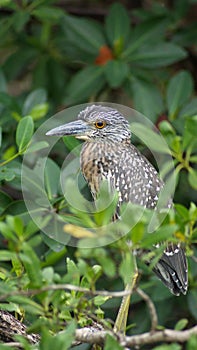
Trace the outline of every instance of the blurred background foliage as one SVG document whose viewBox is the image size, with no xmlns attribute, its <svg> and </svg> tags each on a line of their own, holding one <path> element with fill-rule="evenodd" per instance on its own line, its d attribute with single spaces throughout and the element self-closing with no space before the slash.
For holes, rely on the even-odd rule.
<svg viewBox="0 0 197 350">
<path fill-rule="evenodd" d="M 108 329 L 114 320 L 121 299 L 101 297 L 91 297 L 78 292 L 53 291 L 40 293 L 32 298 L 10 294 L 14 291 L 24 291 L 60 283 L 69 283 L 91 289 L 121 290 L 130 271 L 129 266 L 130 259 L 124 239 L 104 248 L 90 249 L 67 247 L 47 237 L 31 219 L 24 204 L 20 180 L 22 159 L 35 130 L 53 114 L 75 104 L 97 101 L 108 101 L 127 105 L 145 114 L 159 129 L 171 150 L 176 170 L 175 213 L 170 213 L 162 225 L 165 237 L 174 234 L 185 243 L 189 260 L 189 290 L 187 296 L 176 298 L 157 280 L 143 261 L 137 262 L 141 273 L 140 286 L 154 300 L 158 313 L 160 326 L 178 328 L 195 325 L 197 318 L 197 258 L 196 252 L 197 230 L 196 226 L 197 210 L 195 205 L 197 185 L 197 99 L 196 95 L 197 77 L 197 4 L 196 0 L 142 1 L 90 1 L 24 0 L 18 1 L 0 0 L 0 140 L 1 150 L 0 179 L 1 183 L 0 200 L 0 262 L 0 287 L 1 295 L 8 293 L 9 297 L 1 299 L 0 308 L 13 312 L 19 319 L 24 318 L 33 331 L 42 333 L 43 338 L 41 345 L 48 349 L 54 347 L 49 330 L 53 333 L 66 328 L 62 344 L 62 338 L 55 337 L 56 346 L 66 349 L 70 347 L 74 327 L 87 325 L 99 319 Z M 47 163 L 46 172 L 47 183 L 46 190 L 51 204 L 55 211 L 62 213 L 64 220 L 74 225 L 89 227 L 98 226 L 110 218 L 111 211 L 101 212 L 99 217 L 82 213 L 69 206 L 65 201 L 58 185 L 60 166 L 67 152 L 76 145 L 75 140 L 64 139 L 65 145 L 58 143 L 51 155 L 52 159 Z M 146 307 L 138 295 L 134 293 L 129 319 L 128 334 L 142 333 L 150 328 L 150 321 Z M 150 243 L 146 233 L 148 215 L 136 225 L 131 235 L 135 247 L 148 247 Z M 48 145 L 41 140 L 30 152 L 40 151 Z M 187 350 L 197 349 L 197 339 L 187 343 Z M 180 345 L 172 344 L 158 349 L 181 349 Z M 143 145 L 136 142 L 142 151 L 147 152 Z M 23 341 L 24 348 L 31 348 Z M 186 319 L 180 324 L 176 324 L 182 319 Z M 88 344 L 81 349 L 89 349 Z"/>
</svg>

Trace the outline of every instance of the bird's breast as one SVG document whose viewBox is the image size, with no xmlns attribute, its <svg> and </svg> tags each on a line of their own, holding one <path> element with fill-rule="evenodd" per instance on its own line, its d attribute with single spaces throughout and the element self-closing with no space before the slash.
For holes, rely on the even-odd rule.
<svg viewBox="0 0 197 350">
<path fill-rule="evenodd" d="M 103 179 L 108 179 L 112 166 L 112 158 L 110 154 L 109 150 L 107 150 L 107 145 L 104 143 L 89 142 L 84 144 L 81 153 L 80 159 L 82 172 L 90 188 L 92 193 L 95 197 L 98 192 L 100 184 Z M 114 158 L 113 161 L 114 163 Z"/>
</svg>

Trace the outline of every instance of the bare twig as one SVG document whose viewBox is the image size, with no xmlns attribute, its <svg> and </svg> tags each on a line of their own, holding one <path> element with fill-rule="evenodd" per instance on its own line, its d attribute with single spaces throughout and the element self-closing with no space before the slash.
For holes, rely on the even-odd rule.
<svg viewBox="0 0 197 350">
<path fill-rule="evenodd" d="M 151 331 L 155 331 L 158 325 L 158 319 L 157 314 L 154 303 L 152 301 L 148 295 L 142 290 L 139 287 L 138 289 L 137 287 L 136 292 L 146 303 L 149 310 L 149 312 L 151 320 Z"/>
<path fill-rule="evenodd" d="M 105 291 L 97 290 L 94 291 L 89 289 L 69 284 L 51 284 L 53 285 L 43 287 L 39 289 L 30 289 L 26 291 L 22 290 L 18 290 L 10 292 L 3 294 L 0 296 L 0 300 L 5 300 L 9 297 L 19 295 L 26 296 L 30 296 L 39 294 L 43 292 L 49 291 L 66 290 L 74 291 L 78 292 L 82 292 L 89 295 L 95 296 L 100 295 L 100 296 L 113 297 L 122 297 L 130 294 L 131 292 L 130 290 L 126 290 L 122 291 L 114 292 Z"/>
<path fill-rule="evenodd" d="M 187 341 L 193 334 L 197 335 L 197 326 L 195 326 L 187 330 L 183 330 L 179 331 L 175 330 L 167 329 L 160 331 L 146 333 L 139 335 L 132 336 L 125 339 L 127 346 L 150 344 L 161 342 L 163 341 L 171 343 L 174 342 L 183 343 Z"/>
<path fill-rule="evenodd" d="M 197 335 L 197 325 L 187 330 L 178 331 L 176 330 L 167 329 L 160 331 L 150 332 L 132 336 L 126 336 L 118 334 L 114 335 L 114 333 L 112 332 L 100 331 L 96 330 L 95 333 L 92 328 L 90 329 L 86 327 L 82 329 L 77 329 L 75 335 L 75 339 L 83 343 L 96 344 L 100 344 L 100 345 L 104 344 L 105 338 L 107 334 L 109 334 L 116 337 L 119 341 L 122 346 L 127 347 L 135 346 L 139 345 L 152 344 L 160 342 L 166 342 L 170 343 L 174 342 L 183 343 L 187 341 L 193 334 Z"/>
</svg>

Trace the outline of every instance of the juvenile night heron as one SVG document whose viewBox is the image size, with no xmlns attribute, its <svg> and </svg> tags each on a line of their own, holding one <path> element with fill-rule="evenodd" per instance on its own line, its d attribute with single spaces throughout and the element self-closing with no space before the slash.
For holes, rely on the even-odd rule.
<svg viewBox="0 0 197 350">
<path fill-rule="evenodd" d="M 89 186 L 94 199 L 99 191 L 99 187 L 103 179 L 108 179 L 111 189 L 117 189 L 119 196 L 117 210 L 119 213 L 119 206 L 125 202 L 131 202 L 153 210 L 157 204 L 159 194 L 164 185 L 156 170 L 142 154 L 131 144 L 130 139 L 131 135 L 128 122 L 121 113 L 114 109 L 105 106 L 97 105 L 91 105 L 80 112 L 76 121 L 60 126 L 47 132 L 47 135 L 72 135 L 85 141 L 80 155 L 81 167 L 82 172 Z M 153 269 L 155 273 L 170 290 L 174 295 L 186 294 L 187 290 L 187 263 L 184 251 L 179 244 L 174 244 L 170 243 L 167 247 L 162 256 Z"/>
</svg>

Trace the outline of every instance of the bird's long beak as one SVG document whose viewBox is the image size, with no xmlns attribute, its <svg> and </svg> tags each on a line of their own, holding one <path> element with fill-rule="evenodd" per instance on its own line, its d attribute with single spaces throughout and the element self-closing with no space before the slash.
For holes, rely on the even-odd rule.
<svg viewBox="0 0 197 350">
<path fill-rule="evenodd" d="M 82 120 L 78 120 L 71 122 L 57 127 L 51 130 L 50 130 L 45 134 L 48 136 L 74 136 L 78 138 L 85 138 L 87 137 L 87 133 L 90 129 L 89 125 L 84 121 Z"/>
</svg>

